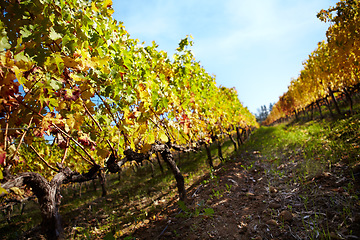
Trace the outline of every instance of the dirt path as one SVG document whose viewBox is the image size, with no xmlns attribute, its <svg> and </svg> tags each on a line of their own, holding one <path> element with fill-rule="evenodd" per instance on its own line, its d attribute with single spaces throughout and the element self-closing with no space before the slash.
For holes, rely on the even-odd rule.
<svg viewBox="0 0 360 240">
<path fill-rule="evenodd" d="M 207 179 L 200 181 L 188 190 L 188 198 L 186 206 L 175 203 L 169 206 L 159 214 L 156 219 L 148 221 L 146 225 L 136 231 L 129 239 L 182 239 L 359 239 L 360 233 L 360 221 L 359 200 L 352 199 L 351 192 L 359 190 L 346 188 L 353 180 L 345 167 L 340 165 L 332 167 L 331 172 L 322 172 L 310 179 L 301 178 L 296 175 L 296 169 L 301 166 L 302 159 L 298 156 L 293 156 L 292 161 L 286 160 L 286 164 L 276 165 L 261 156 L 259 152 L 253 151 L 249 153 L 242 153 L 213 172 Z"/>
</svg>

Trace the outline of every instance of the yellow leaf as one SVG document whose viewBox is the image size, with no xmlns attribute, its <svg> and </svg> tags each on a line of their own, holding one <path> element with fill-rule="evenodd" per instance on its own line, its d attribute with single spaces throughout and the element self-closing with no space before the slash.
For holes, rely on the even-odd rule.
<svg viewBox="0 0 360 240">
<path fill-rule="evenodd" d="M 95 114 L 94 107 L 95 106 L 96 106 L 92 101 L 88 100 L 86 103 L 86 106 L 89 111 L 91 114 Z"/>
<path fill-rule="evenodd" d="M 108 9 L 107 11 L 109 15 L 112 15 L 114 13 L 114 9 L 110 8 L 112 9 Z"/>
<path fill-rule="evenodd" d="M 139 91 L 139 94 L 142 101 L 143 99 L 143 101 L 149 98 L 150 97 L 149 93 L 145 90 L 143 91 Z"/>
<path fill-rule="evenodd" d="M 115 135 L 111 137 L 110 140 L 111 142 L 116 143 L 119 141 L 119 136 L 117 135 Z"/>
<path fill-rule="evenodd" d="M 164 132 L 160 132 L 158 136 L 159 139 L 163 142 L 168 142 L 168 138 Z"/>
<path fill-rule="evenodd" d="M 112 0 L 105 0 L 103 4 L 103 7 L 107 8 L 112 7 L 112 3 L 113 5 Z"/>
<path fill-rule="evenodd" d="M 148 134 L 147 137 L 147 141 L 149 144 L 153 144 L 155 141 L 155 134 L 154 136 L 153 132 L 152 132 Z"/>
<path fill-rule="evenodd" d="M 74 128 L 74 126 L 76 122 L 76 121 L 73 116 L 73 114 L 70 114 L 67 116 L 66 123 L 70 129 Z"/>
<path fill-rule="evenodd" d="M 135 145 L 134 141 L 131 141 L 130 144 L 130 148 L 134 150 L 135 149 Z"/>
<path fill-rule="evenodd" d="M 76 124 L 73 126 L 77 129 L 80 129 L 81 126 L 84 121 L 84 115 L 78 112 L 77 111 L 74 115 L 74 119 Z"/>
<path fill-rule="evenodd" d="M 70 68 L 74 68 L 74 67 L 79 65 L 79 63 L 73 59 L 67 56 L 63 58 L 63 61 L 65 66 Z"/>
<path fill-rule="evenodd" d="M 56 109 L 59 110 L 57 111 L 63 110 L 67 108 L 67 105 L 65 101 L 61 101 Z"/>
<path fill-rule="evenodd" d="M 75 82 L 80 83 L 84 81 L 84 77 L 81 76 L 77 74 L 71 73 L 70 76 Z M 86 86 L 87 88 L 87 85 Z"/>
<path fill-rule="evenodd" d="M 133 119 L 134 118 L 134 114 L 127 109 L 124 109 L 124 119 L 123 119 L 125 123 L 126 124 L 130 125 L 134 125 L 134 122 L 129 119 Z"/>
<path fill-rule="evenodd" d="M 93 2 L 92 1 L 92 5 L 91 9 L 96 12 L 99 12 L 99 9 L 97 8 L 95 3 Z"/>
<path fill-rule="evenodd" d="M 145 125 L 141 125 L 138 130 L 139 135 L 143 135 L 146 131 L 147 130 L 147 126 Z"/>
<path fill-rule="evenodd" d="M 9 193 L 5 190 L 5 189 L 1 187 L 1 183 L 0 186 L 0 196 L 2 193 L 7 194 Z"/>
<path fill-rule="evenodd" d="M 24 195 L 25 192 L 23 192 L 25 191 L 17 187 L 13 187 L 9 189 L 11 190 L 11 191 L 15 193 L 15 194 L 20 196 Z"/>
<path fill-rule="evenodd" d="M 134 122 L 130 120 L 127 118 L 125 120 L 125 124 L 130 125 L 134 125 Z"/>
</svg>

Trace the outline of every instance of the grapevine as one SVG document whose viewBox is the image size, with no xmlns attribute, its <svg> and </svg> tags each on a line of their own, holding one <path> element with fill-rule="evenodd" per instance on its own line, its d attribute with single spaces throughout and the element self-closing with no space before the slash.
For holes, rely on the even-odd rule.
<svg viewBox="0 0 360 240">
<path fill-rule="evenodd" d="M 176 177 L 180 200 L 186 197 L 183 177 L 172 156 L 173 149 L 198 149 L 199 145 L 212 143 L 213 139 L 233 134 L 240 129 L 247 130 L 257 126 L 254 116 L 240 103 L 235 88 L 217 87 L 215 77 L 208 74 L 194 57 L 190 49 L 193 43 L 189 35 L 181 41 L 174 58 L 170 60 L 165 52 L 159 50 L 155 42 L 150 46 L 145 47 L 136 39 L 132 39 L 122 24 L 113 20 L 112 0 L 50 0 L 18 1 L 6 0 L 1 2 L 0 29 L 0 117 L 1 129 L 0 136 L 1 196 L 24 186 L 30 187 L 39 200 L 43 219 L 43 226 L 49 238 L 59 238 L 62 231 L 58 210 L 60 201 L 59 189 L 64 183 L 88 181 L 102 175 L 104 171 L 117 172 L 128 162 L 140 162 L 159 152 Z"/>
<path fill-rule="evenodd" d="M 353 110 L 353 102 L 350 96 L 359 91 L 360 86 L 359 73 L 360 35 L 358 27 L 360 23 L 358 16 L 360 12 L 360 1 L 342 0 L 332 7 L 327 10 L 321 10 L 317 15 L 320 20 L 332 23 L 326 32 L 327 41 L 319 42 L 318 47 L 310 54 L 308 59 L 303 63 L 304 67 L 300 73 L 298 78 L 292 80 L 287 92 L 283 94 L 273 108 L 273 110 L 267 119 L 263 124 L 270 124 L 281 120 L 293 115 L 296 115 L 300 112 L 317 107 L 322 116 L 320 102 L 325 102 L 332 115 L 333 113 L 328 98 L 334 103 L 337 114 L 341 115 L 342 113 L 337 103 L 337 99 L 335 95 L 344 94 L 350 104 L 350 115 Z"/>
</svg>

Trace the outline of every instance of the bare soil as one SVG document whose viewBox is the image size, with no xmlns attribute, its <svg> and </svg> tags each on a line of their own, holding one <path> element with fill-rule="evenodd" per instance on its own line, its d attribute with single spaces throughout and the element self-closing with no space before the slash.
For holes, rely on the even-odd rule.
<svg viewBox="0 0 360 240">
<path fill-rule="evenodd" d="M 146 220 L 128 239 L 285 239 L 360 239 L 360 203 L 356 196 L 359 192 L 359 180 L 346 165 L 338 164 L 327 171 L 320 172 L 315 176 L 301 177 L 297 175 L 297 170 L 303 161 L 300 156 L 292 156 L 292 159 L 284 159 L 282 164 L 262 157 L 258 151 L 244 152 L 217 168 L 213 173 L 200 180 L 188 189 L 186 207 L 180 205 L 175 201 L 157 214 L 155 219 Z"/>
</svg>

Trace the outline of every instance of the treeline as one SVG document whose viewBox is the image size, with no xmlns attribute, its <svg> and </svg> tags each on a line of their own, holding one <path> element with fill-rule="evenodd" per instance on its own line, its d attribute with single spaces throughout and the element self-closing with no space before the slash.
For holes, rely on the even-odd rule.
<svg viewBox="0 0 360 240">
<path fill-rule="evenodd" d="M 274 104 L 272 103 L 270 103 L 268 109 L 266 105 L 261 106 L 260 109 L 257 109 L 257 113 L 255 115 L 256 119 L 258 123 L 261 123 L 266 120 L 266 119 L 272 110 Z"/>
<path fill-rule="evenodd" d="M 88 181 L 98 177 L 104 187 L 105 173 L 119 171 L 131 162 L 141 162 L 156 154 L 160 154 L 173 173 L 176 180 L 180 199 L 185 199 L 186 195 L 183 177 L 173 158 L 173 151 L 194 151 L 203 145 L 207 148 L 214 141 L 222 142 L 225 136 L 229 136 L 235 145 L 240 143 L 257 124 L 255 117 L 240 103 L 235 88 L 217 87 L 214 76 L 210 75 L 195 59 L 190 49 L 193 43 L 190 36 L 181 40 L 173 59 L 169 59 L 166 52 L 159 50 L 155 42 L 150 46 L 142 46 L 137 39 L 132 39 L 123 25 L 112 18 L 111 0 L 82 1 L 78 0 L 49 0 L 19 1 L 5 0 L 0 2 L 0 121 L 1 125 L 0 140 L 0 196 L 8 197 L 30 189 L 37 196 L 42 216 L 42 225 L 49 240 L 61 237 L 62 229 L 58 208 L 61 202 L 60 189 L 62 184 Z M 209 156 L 209 166 L 214 165 Z"/>
<path fill-rule="evenodd" d="M 327 10 L 321 10 L 317 15 L 320 20 L 331 24 L 326 33 L 327 40 L 319 43 L 317 49 L 310 54 L 308 59 L 303 63 L 304 68 L 300 73 L 298 78 L 292 80 L 287 92 L 282 95 L 274 106 L 272 111 L 264 123 L 269 124 L 283 120 L 292 116 L 298 117 L 300 113 L 312 114 L 316 108 L 322 117 L 321 105 L 326 105 L 329 111 L 332 116 L 345 114 L 340 109 L 338 102 L 339 99 L 344 98 L 347 100 L 349 108 L 349 114 L 353 114 L 353 98 L 359 91 L 360 87 L 359 72 L 360 68 L 359 64 L 360 48 L 360 31 L 359 33 L 360 19 L 358 18 L 360 11 L 360 2 L 352 0 L 343 0 Z"/>
</svg>

